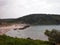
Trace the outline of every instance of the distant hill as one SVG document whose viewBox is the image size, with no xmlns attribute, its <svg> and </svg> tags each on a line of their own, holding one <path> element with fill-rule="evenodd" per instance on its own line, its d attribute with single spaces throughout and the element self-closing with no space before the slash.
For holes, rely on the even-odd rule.
<svg viewBox="0 0 60 45">
<path fill-rule="evenodd" d="M 0 22 L 5 22 L 3 21 L 10 23 L 23 23 L 33 25 L 60 25 L 60 15 L 54 14 L 30 14 L 16 19 L 1 19 Z"/>
<path fill-rule="evenodd" d="M 0 19 L 0 25 L 5 24 L 9 24 L 14 23 L 16 19 Z"/>
<path fill-rule="evenodd" d="M 60 23 L 60 15 L 54 14 L 32 14 L 25 16 L 21 17 L 16 20 L 18 23 L 20 20 L 21 23 L 25 23 L 33 25 L 59 25 Z"/>
</svg>

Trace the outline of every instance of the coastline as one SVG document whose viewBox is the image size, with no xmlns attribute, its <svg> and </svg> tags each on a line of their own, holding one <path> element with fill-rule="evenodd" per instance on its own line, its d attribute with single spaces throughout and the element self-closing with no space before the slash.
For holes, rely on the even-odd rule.
<svg viewBox="0 0 60 45">
<path fill-rule="evenodd" d="M 0 26 L 0 35 L 3 35 L 4 34 L 12 29 L 17 29 L 15 30 L 20 29 L 24 29 L 26 25 L 27 26 L 27 24 L 14 24 L 12 25 L 4 26 Z M 26 28 L 27 28 L 28 27 L 26 27 Z"/>
</svg>

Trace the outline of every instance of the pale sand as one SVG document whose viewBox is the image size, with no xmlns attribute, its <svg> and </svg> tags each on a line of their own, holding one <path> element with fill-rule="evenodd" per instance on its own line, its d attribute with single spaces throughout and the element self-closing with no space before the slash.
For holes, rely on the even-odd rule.
<svg viewBox="0 0 60 45">
<path fill-rule="evenodd" d="M 0 26 L 0 35 L 2 35 L 11 30 L 11 29 L 15 29 L 18 28 L 16 29 L 20 28 L 24 28 L 23 27 L 27 25 L 25 24 L 12 24 L 14 25 L 6 26 Z"/>
</svg>

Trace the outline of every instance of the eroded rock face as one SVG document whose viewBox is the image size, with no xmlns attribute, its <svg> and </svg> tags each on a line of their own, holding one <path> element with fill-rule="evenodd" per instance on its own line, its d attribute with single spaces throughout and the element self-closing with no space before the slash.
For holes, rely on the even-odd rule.
<svg viewBox="0 0 60 45">
<path fill-rule="evenodd" d="M 19 28 L 19 30 L 22 29 L 22 30 L 28 27 L 30 27 L 26 24 L 11 24 L 13 25 L 4 26 L 0 26 L 0 35 L 2 35 L 11 30 L 12 29 L 18 30 Z"/>
</svg>

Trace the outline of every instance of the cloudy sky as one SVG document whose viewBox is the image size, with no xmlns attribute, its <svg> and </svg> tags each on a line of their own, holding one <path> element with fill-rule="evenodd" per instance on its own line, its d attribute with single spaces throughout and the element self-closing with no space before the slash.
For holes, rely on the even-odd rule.
<svg viewBox="0 0 60 45">
<path fill-rule="evenodd" d="M 60 0 L 0 0 L 0 18 L 15 18 L 23 16 L 28 14 L 37 13 L 41 13 L 54 14 L 60 14 Z"/>
</svg>

